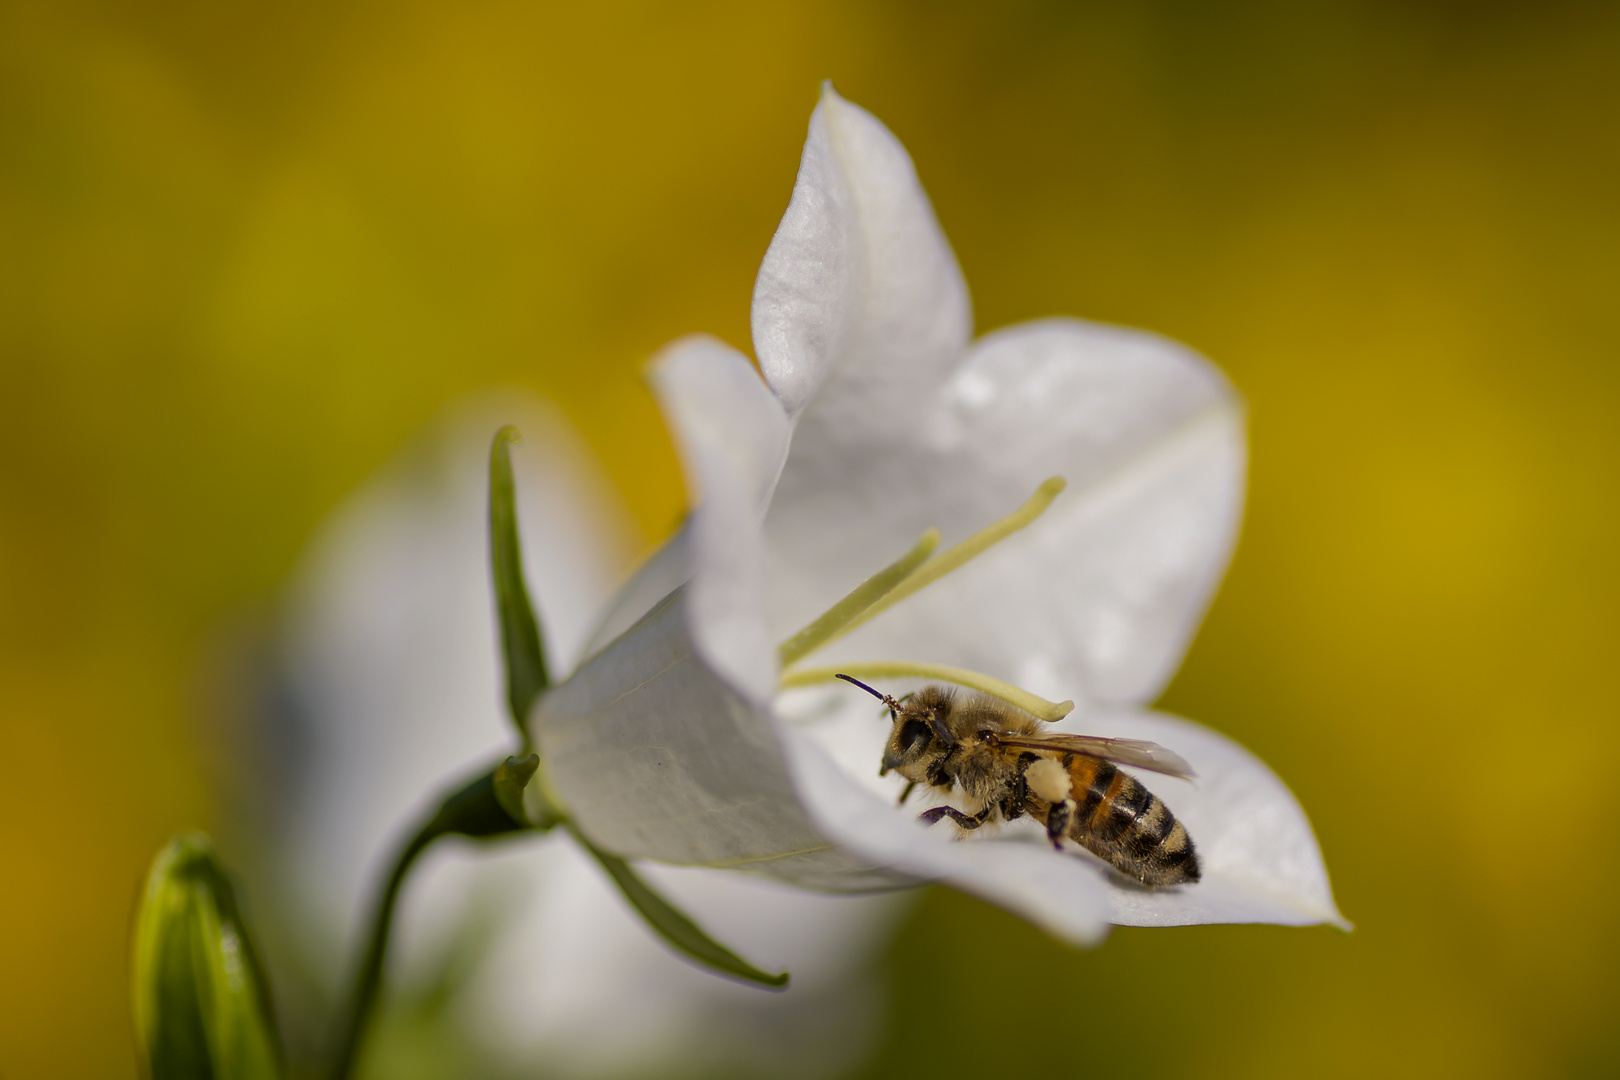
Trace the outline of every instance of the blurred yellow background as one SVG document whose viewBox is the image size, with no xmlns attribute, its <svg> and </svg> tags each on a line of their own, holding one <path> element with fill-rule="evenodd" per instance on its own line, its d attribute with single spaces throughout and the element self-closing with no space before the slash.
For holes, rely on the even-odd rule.
<svg viewBox="0 0 1620 1080">
<path fill-rule="evenodd" d="M 894 1001 L 873 1075 L 1596 1076 L 1620 1072 L 1620 803 L 1613 657 L 1620 653 L 1620 501 L 1620 7 L 1451 2 L 1191 5 L 314 3 L 6 3 L 0 12 L 0 1078 L 132 1076 L 125 951 L 132 901 L 147 860 L 172 830 L 213 820 L 208 770 L 195 733 L 213 640 L 228 622 L 268 608 L 318 521 L 448 402 L 479 387 L 525 386 L 558 400 L 604 459 L 651 544 L 674 524 L 683 500 L 673 456 L 636 370 L 653 348 L 683 331 L 710 330 L 746 348 L 751 280 L 788 196 L 821 77 L 882 118 L 910 148 L 972 287 L 980 330 L 1058 312 L 1147 327 L 1189 342 L 1223 365 L 1252 407 L 1250 514 L 1232 573 L 1165 705 L 1233 734 L 1285 776 L 1314 820 L 1352 934 L 1256 926 L 1120 931 L 1098 952 L 1069 952 L 1003 913 L 943 890 L 930 893 L 885 956 Z M 1004 1005 L 967 1015 L 934 992 L 945 934 L 973 953 L 971 979 Z"/>
</svg>

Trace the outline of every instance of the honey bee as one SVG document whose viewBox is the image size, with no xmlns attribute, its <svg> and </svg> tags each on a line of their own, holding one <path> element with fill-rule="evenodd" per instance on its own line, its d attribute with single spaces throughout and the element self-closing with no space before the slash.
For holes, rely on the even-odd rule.
<svg viewBox="0 0 1620 1080">
<path fill-rule="evenodd" d="M 948 816 L 960 829 L 975 830 L 997 815 L 1008 822 L 1027 814 L 1045 825 L 1048 840 L 1061 852 L 1065 836 L 1128 876 L 1152 888 L 1198 882 L 1201 870 L 1191 837 L 1161 800 L 1116 765 L 1122 764 L 1184 778 L 1194 775 L 1190 766 L 1176 754 L 1151 742 L 1042 732 L 1042 722 L 1014 706 L 988 696 L 932 684 L 898 701 L 845 674 L 837 675 L 883 701 L 894 723 L 880 767 L 880 776 L 894 770 L 909 782 L 899 799 L 902 806 L 918 784 L 926 784 L 945 795 L 958 787 L 977 811 L 972 814 L 948 805 L 926 810 L 919 819 L 931 825 Z"/>
</svg>

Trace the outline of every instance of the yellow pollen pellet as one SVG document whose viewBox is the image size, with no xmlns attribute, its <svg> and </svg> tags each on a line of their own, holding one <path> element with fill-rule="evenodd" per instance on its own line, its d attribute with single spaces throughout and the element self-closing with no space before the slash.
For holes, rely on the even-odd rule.
<svg viewBox="0 0 1620 1080">
<path fill-rule="evenodd" d="M 1025 773 L 1025 779 L 1030 791 L 1039 798 L 1051 803 L 1059 803 L 1070 796 L 1070 780 L 1069 773 L 1057 759 L 1044 757 L 1030 764 Z"/>
</svg>

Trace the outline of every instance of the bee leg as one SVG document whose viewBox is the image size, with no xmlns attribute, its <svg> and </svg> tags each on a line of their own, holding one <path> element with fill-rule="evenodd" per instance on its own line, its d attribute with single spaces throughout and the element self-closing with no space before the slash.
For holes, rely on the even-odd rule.
<svg viewBox="0 0 1620 1080">
<path fill-rule="evenodd" d="M 1062 840 L 1067 831 L 1077 807 L 1075 800 L 1071 798 L 1052 805 L 1047 818 L 1047 835 L 1055 849 L 1062 851 Z"/>
<path fill-rule="evenodd" d="M 916 780 L 910 780 L 906 785 L 899 797 L 897 805 L 903 806 L 909 798 L 918 783 Z"/>
<path fill-rule="evenodd" d="M 986 808 L 976 815 L 968 815 L 948 805 L 929 809 L 918 816 L 919 820 L 929 825 L 935 824 L 947 815 L 961 828 L 970 830 L 975 829 L 984 823 L 990 812 L 990 807 Z"/>
<path fill-rule="evenodd" d="M 1029 794 L 1028 783 L 1021 769 L 1013 783 L 1012 789 L 999 805 L 1004 819 L 1008 821 L 1016 820 L 1025 813 Z"/>
</svg>

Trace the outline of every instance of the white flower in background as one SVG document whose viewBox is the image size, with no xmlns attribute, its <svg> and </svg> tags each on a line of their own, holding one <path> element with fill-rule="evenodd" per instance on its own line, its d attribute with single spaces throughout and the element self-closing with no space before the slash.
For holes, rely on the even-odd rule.
<svg viewBox="0 0 1620 1080">
<path fill-rule="evenodd" d="M 752 323 L 763 382 L 745 356 L 709 337 L 677 341 L 655 360 L 650 374 L 697 503 L 685 529 L 631 581 L 586 649 L 589 660 L 539 701 L 531 720 L 549 781 L 582 830 L 605 848 L 633 858 L 742 869 L 826 890 L 866 891 L 918 879 L 946 881 L 1006 906 L 1071 941 L 1094 941 L 1110 923 L 1160 925 L 1223 921 L 1340 922 L 1310 825 L 1288 790 L 1256 757 L 1204 727 L 1143 710 L 1170 678 L 1227 562 L 1240 517 L 1245 460 L 1241 405 L 1219 372 L 1192 351 L 1150 334 L 1062 319 L 1020 324 L 973 342 L 967 289 L 905 150 L 881 123 L 827 88 L 814 115 L 792 199 L 756 281 Z M 1055 853 L 1023 829 L 961 843 L 894 806 L 901 778 L 876 776 L 888 725 L 865 694 L 843 684 L 813 685 L 833 672 L 920 671 L 925 663 L 969 669 L 1078 706 L 1056 730 L 1158 741 L 1197 769 L 1198 784 L 1156 777 L 1151 786 L 1194 836 L 1204 871 L 1200 884 L 1159 891 L 1119 885 L 1092 860 Z M 812 672 L 778 647 L 934 528 L 951 544 L 1007 516 L 1055 473 L 1070 484 L 1046 515 L 824 647 Z"/>
<path fill-rule="evenodd" d="M 453 781 L 486 769 L 514 744 L 504 701 L 488 565 L 487 466 L 490 438 L 503 423 L 516 423 L 524 439 L 513 447 L 525 565 L 554 671 L 566 674 L 633 551 L 627 517 L 588 453 L 555 412 L 527 399 L 476 402 L 455 412 L 332 517 L 298 575 L 286 630 L 286 687 L 294 727 L 295 785 L 278 793 L 283 820 L 272 865 L 256 868 L 250 893 L 289 917 L 303 952 L 289 959 L 335 991 L 352 964 L 370 894 L 403 834 Z M 693 1067 L 818 1076 L 861 1054 L 881 1014 L 875 989 L 863 978 L 868 959 L 903 907 L 903 896 L 827 897 L 772 881 L 704 870 L 645 866 L 643 876 L 751 960 L 795 976 L 786 993 L 766 993 L 716 977 L 684 961 L 651 933 L 589 857 L 560 833 L 486 846 L 444 840 L 427 853 L 406 887 L 388 982 L 406 993 L 433 976 L 462 941 L 483 943 L 469 981 L 451 1001 L 452 1020 L 512 1069 L 544 1065 L 549 1075 L 621 1074 L 675 1058 Z M 373 1051 L 385 1062 L 391 1047 L 380 1036 Z"/>
</svg>

